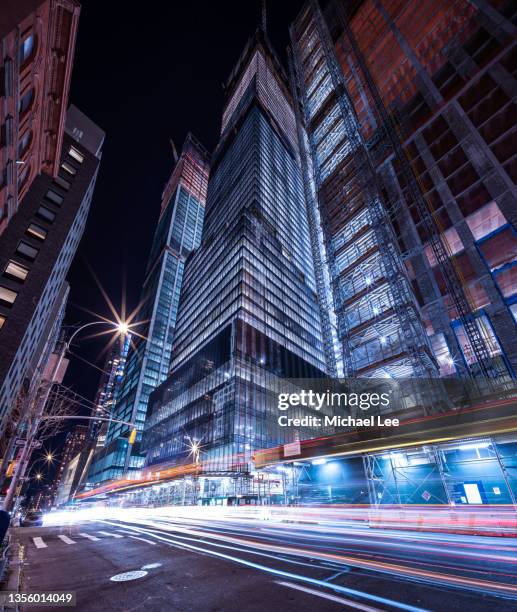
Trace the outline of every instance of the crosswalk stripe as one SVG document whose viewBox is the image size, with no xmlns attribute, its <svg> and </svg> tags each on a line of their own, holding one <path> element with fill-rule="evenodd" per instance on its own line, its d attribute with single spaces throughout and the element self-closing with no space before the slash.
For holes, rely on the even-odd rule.
<svg viewBox="0 0 517 612">
<path fill-rule="evenodd" d="M 70 538 L 65 535 L 58 535 L 59 539 L 61 539 L 64 543 L 69 544 L 75 544 L 76 542 Z"/>
<path fill-rule="evenodd" d="M 33 541 L 36 548 L 46 548 L 47 546 L 47 545 L 43 540 L 41 537 L 33 537 Z"/>
<path fill-rule="evenodd" d="M 83 537 L 89 539 L 93 541 L 98 541 L 101 539 L 97 537 L 86 533 L 78 533 Z"/>
<path fill-rule="evenodd" d="M 132 535 L 128 536 L 134 539 L 140 540 L 153 545 L 156 545 L 156 542 L 153 541 L 148 539 Z"/>
<path fill-rule="evenodd" d="M 97 533 L 107 536 L 108 536 L 116 538 L 120 538 L 124 537 L 124 536 L 117 534 L 112 533 L 104 531 L 98 531 Z"/>
</svg>

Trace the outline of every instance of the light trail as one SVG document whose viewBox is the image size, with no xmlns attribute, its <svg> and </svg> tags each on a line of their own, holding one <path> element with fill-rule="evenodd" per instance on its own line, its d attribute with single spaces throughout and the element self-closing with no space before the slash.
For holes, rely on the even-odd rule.
<svg viewBox="0 0 517 612">
<path fill-rule="evenodd" d="M 515 566 L 517 562 L 517 538 L 506 538 L 374 528 L 363 523 L 339 521 L 334 512 L 317 521 L 307 520 L 317 509 L 285 508 L 281 511 L 264 508 L 196 507 L 129 508 L 96 508 L 65 513 L 51 513 L 46 520 L 54 515 L 56 524 L 98 521 L 134 536 L 225 558 L 265 571 L 286 571 L 282 579 L 313 580 L 307 573 L 331 570 L 334 575 L 324 581 L 327 589 L 342 586 L 328 581 L 346 582 L 351 567 L 354 575 L 367 582 L 382 576 L 384 580 L 416 582 L 428 588 L 455 588 L 467 593 L 475 592 L 508 600 L 517 600 L 517 586 Z M 277 564 L 287 564 L 291 566 L 280 570 Z M 256 563 L 257 556 L 265 561 Z M 310 587 L 322 585 L 314 583 Z"/>
<path fill-rule="evenodd" d="M 427 570 L 423 570 L 398 564 L 362 559 L 353 556 L 322 552 L 315 549 L 307 549 L 294 547 L 287 544 L 280 546 L 242 538 L 237 538 L 206 531 L 200 531 L 176 525 L 167 527 L 156 523 L 151 519 L 132 519 L 131 523 L 144 524 L 161 530 L 178 532 L 192 537 L 174 536 L 183 540 L 199 541 L 199 537 L 205 539 L 203 543 L 216 546 L 218 544 L 206 542 L 207 537 L 217 541 L 236 546 L 247 547 L 246 553 L 254 554 L 256 550 L 285 555 L 292 555 L 307 558 L 337 562 L 346 565 L 367 570 L 419 581 L 429 584 L 450 586 L 470 590 L 474 589 L 485 593 L 508 596 L 517 599 L 517 586 L 493 581 L 477 579 Z M 143 532 L 159 537 L 150 530 L 143 529 Z"/>
</svg>

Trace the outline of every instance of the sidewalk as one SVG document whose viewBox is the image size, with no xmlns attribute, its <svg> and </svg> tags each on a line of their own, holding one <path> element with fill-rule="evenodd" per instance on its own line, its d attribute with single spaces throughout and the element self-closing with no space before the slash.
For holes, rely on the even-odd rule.
<svg viewBox="0 0 517 612">
<path fill-rule="evenodd" d="M 25 553 L 24 547 L 20 545 L 19 541 L 17 528 L 10 528 L 6 540 L 8 545 L 3 549 L 6 554 L 5 559 L 5 565 L 1 567 L 0 580 L 4 580 L 0 584 L 0 590 L 7 591 L 19 592 L 21 581 L 22 569 L 24 565 Z M 0 603 L 0 611 L 7 610 L 19 609 L 15 604 L 9 605 Z"/>
</svg>

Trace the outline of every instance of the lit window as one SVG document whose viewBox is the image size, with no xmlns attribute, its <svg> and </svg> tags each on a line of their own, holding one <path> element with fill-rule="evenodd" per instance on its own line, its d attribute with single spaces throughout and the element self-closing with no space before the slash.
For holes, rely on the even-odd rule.
<svg viewBox="0 0 517 612">
<path fill-rule="evenodd" d="M 20 115 L 24 114 L 29 109 L 32 104 L 34 97 L 34 88 L 32 88 L 27 92 L 26 92 L 20 100 L 18 110 Z"/>
<path fill-rule="evenodd" d="M 35 39 L 33 34 L 31 34 L 24 39 L 20 47 L 19 56 L 20 65 L 23 66 L 26 62 L 31 56 L 33 52 Z"/>
<path fill-rule="evenodd" d="M 38 254 L 39 250 L 31 245 L 23 241 L 21 241 L 18 246 L 16 252 L 20 255 L 27 258 L 27 259 L 34 260 Z"/>
<path fill-rule="evenodd" d="M 54 179 L 54 183 L 60 187 L 65 190 L 69 190 L 70 186 L 71 188 L 71 183 L 65 179 L 60 176 L 58 176 Z"/>
<path fill-rule="evenodd" d="M 1 330 L 6 320 L 6 318 L 5 317 L 0 315 L 0 328 Z"/>
<path fill-rule="evenodd" d="M 500 227 L 506 224 L 506 219 L 495 202 L 490 203 L 470 215 L 465 219 L 476 241 L 479 240 L 491 233 Z"/>
<path fill-rule="evenodd" d="M 71 146 L 69 150 L 69 155 L 81 164 L 84 160 L 84 156 L 79 150 L 72 146 Z"/>
<path fill-rule="evenodd" d="M 18 157 L 21 158 L 27 150 L 28 149 L 32 139 L 32 132 L 31 130 L 27 130 L 20 140 L 19 142 L 18 149 Z"/>
<path fill-rule="evenodd" d="M 45 229 L 38 225 L 33 223 L 31 223 L 28 228 L 26 232 L 30 236 L 42 241 L 46 239 L 47 233 Z"/>
<path fill-rule="evenodd" d="M 12 290 L 2 286 L 0 286 L 0 302 L 8 306 L 12 305 L 16 299 L 18 293 Z"/>
<path fill-rule="evenodd" d="M 77 171 L 72 165 L 67 162 L 63 162 L 60 167 L 73 176 L 75 176 L 77 172 Z"/>
<path fill-rule="evenodd" d="M 51 223 L 53 222 L 56 216 L 56 214 L 51 210 L 45 206 L 41 205 L 43 206 L 40 206 L 36 214 L 41 218 Z"/>
<path fill-rule="evenodd" d="M 45 195 L 45 198 L 57 205 L 60 206 L 64 200 L 63 196 L 60 195 L 56 192 L 50 189 L 49 189 Z"/>
<path fill-rule="evenodd" d="M 29 270 L 24 266 L 12 260 L 10 260 L 5 270 L 4 274 L 21 281 L 25 280 L 29 272 Z"/>
</svg>

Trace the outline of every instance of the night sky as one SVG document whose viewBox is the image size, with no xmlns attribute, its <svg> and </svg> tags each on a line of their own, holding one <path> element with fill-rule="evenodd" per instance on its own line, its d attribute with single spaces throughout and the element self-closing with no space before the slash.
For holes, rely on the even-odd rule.
<svg viewBox="0 0 517 612">
<path fill-rule="evenodd" d="M 140 3 L 139 9 L 132 3 L 83 0 L 70 96 L 70 102 L 76 105 L 106 132 L 101 166 L 85 233 L 68 276 L 71 288 L 66 324 L 90 322 L 93 318 L 78 305 L 112 319 L 110 312 L 89 270 L 94 271 L 116 307 L 120 307 L 124 283 L 128 310 L 134 308 L 138 302 L 151 242 L 160 206 L 161 193 L 173 166 L 171 137 L 179 151 L 187 132 L 191 130 L 210 152 L 217 145 L 223 103 L 222 86 L 238 59 L 249 36 L 253 34 L 260 21 L 260 0 L 208 0 Z M 269 0 L 267 4 L 268 34 L 281 58 L 285 58 L 289 25 L 302 6 L 303 0 Z M 94 400 L 100 372 L 78 360 L 73 359 L 64 382 L 89 399 Z M 75 345 L 75 352 L 102 367 L 104 359 L 101 355 L 107 337 L 101 340 L 85 340 Z"/>
</svg>

